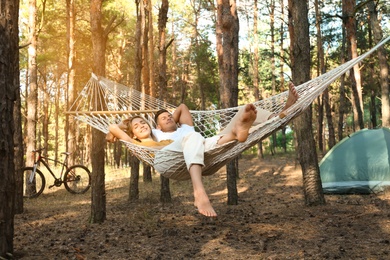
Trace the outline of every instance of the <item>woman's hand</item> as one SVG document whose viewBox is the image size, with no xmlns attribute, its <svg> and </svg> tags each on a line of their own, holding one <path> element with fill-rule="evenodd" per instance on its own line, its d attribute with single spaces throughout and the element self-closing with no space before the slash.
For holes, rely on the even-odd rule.
<svg viewBox="0 0 390 260">
<path fill-rule="evenodd" d="M 112 143 L 117 141 L 117 139 L 110 131 L 107 135 L 106 133 L 106 138 L 105 136 L 106 141 Z"/>
</svg>

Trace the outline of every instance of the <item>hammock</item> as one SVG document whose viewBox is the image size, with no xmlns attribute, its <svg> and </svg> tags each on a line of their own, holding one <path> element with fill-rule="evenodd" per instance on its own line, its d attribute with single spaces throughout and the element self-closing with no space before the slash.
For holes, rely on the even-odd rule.
<svg viewBox="0 0 390 260">
<path fill-rule="evenodd" d="M 128 117 L 140 114 L 154 124 L 154 113 L 163 108 L 174 111 L 175 106 L 103 77 L 92 76 L 67 113 L 72 115 L 77 119 L 107 134 L 109 124 L 115 124 Z M 205 151 L 205 165 L 203 169 L 203 175 L 211 175 L 245 150 L 271 134 L 278 129 L 283 127 L 292 119 L 297 116 L 307 108 L 317 96 L 321 94 L 330 84 L 349 70 L 356 64 L 360 62 L 390 39 L 390 36 L 366 53 L 318 77 L 296 87 L 299 97 L 296 103 L 285 111 L 284 115 L 274 117 L 251 128 L 248 139 L 244 142 L 233 141 L 211 150 Z M 171 179 L 180 180 L 190 179 L 182 153 L 155 149 L 138 145 L 128 142 L 122 141 L 133 155 L 145 163 L 154 167 L 156 171 Z M 227 125 L 241 106 L 225 109 L 201 111 L 191 110 L 196 130 L 206 137 L 214 136 Z M 288 91 L 254 103 L 256 107 L 270 111 L 279 115 L 288 97 Z"/>
</svg>

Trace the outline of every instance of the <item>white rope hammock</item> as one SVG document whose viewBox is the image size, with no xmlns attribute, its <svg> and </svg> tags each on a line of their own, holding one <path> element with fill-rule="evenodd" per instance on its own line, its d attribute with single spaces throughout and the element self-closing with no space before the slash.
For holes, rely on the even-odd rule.
<svg viewBox="0 0 390 260">
<path fill-rule="evenodd" d="M 124 119 L 138 114 L 142 115 L 154 123 L 154 113 L 162 108 L 174 110 L 175 106 L 147 95 L 121 84 L 102 77 L 92 76 L 67 113 L 101 131 L 107 134 L 109 124 L 118 123 Z M 390 36 L 366 53 L 318 77 L 296 87 L 299 97 L 298 101 L 287 110 L 284 117 L 276 116 L 265 122 L 252 127 L 248 139 L 242 143 L 234 141 L 205 152 L 205 166 L 203 170 L 203 175 L 211 175 L 242 152 L 285 125 L 293 118 L 297 116 L 306 108 L 334 81 L 364 59 L 390 39 Z M 190 179 L 182 153 L 154 149 L 122 141 L 133 154 L 142 161 L 152 166 L 160 173 L 169 178 L 179 180 Z M 240 107 L 234 107 L 225 109 L 202 111 L 191 111 L 196 129 L 205 137 L 212 137 L 227 125 Z M 276 114 L 280 113 L 288 96 L 288 91 L 254 103 L 256 107 L 270 111 Z"/>
</svg>

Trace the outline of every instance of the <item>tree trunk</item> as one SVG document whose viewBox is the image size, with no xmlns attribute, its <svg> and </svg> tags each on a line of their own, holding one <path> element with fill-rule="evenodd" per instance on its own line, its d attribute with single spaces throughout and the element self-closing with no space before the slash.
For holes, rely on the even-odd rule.
<svg viewBox="0 0 390 260">
<path fill-rule="evenodd" d="M 338 130 L 338 141 L 340 141 L 343 139 L 344 123 L 344 117 L 346 113 L 346 104 L 345 83 L 345 75 L 342 75 L 340 79 L 340 86 L 339 93 L 340 91 L 339 109 Z M 346 30 L 342 29 L 343 33 L 342 44 L 341 48 L 340 63 L 343 64 L 345 63 L 345 31 Z"/>
<path fill-rule="evenodd" d="M 152 170 L 151 166 L 148 166 L 150 165 L 144 163 L 143 166 L 143 181 L 146 182 L 150 182 L 148 183 L 152 182 Z"/>
<path fill-rule="evenodd" d="M 298 155 L 303 174 L 303 180 L 305 199 L 306 205 L 316 205 L 325 203 L 324 196 L 322 190 L 318 161 L 312 128 L 312 111 L 311 106 L 296 119 L 295 127 L 298 143 Z M 310 80 L 310 52 L 309 31 L 308 12 L 307 1 L 303 0 L 289 0 L 289 8 L 290 16 L 289 27 L 291 43 L 290 47 L 292 56 L 292 78 L 294 83 L 298 85 Z"/>
<path fill-rule="evenodd" d="M 142 26 L 142 15 L 144 11 L 143 8 L 143 1 L 135 0 L 136 6 L 137 21 L 136 26 L 135 44 L 136 48 L 136 53 L 134 65 L 134 88 L 140 92 L 142 87 L 141 84 L 142 70 L 143 66 L 142 57 L 142 39 L 143 35 Z M 139 181 L 139 160 L 134 156 L 130 154 L 130 163 L 131 167 L 130 176 L 129 199 L 131 201 L 138 199 L 139 195 L 139 189 L 138 185 Z M 136 165 L 136 167 L 132 167 Z"/>
<path fill-rule="evenodd" d="M 92 130 L 92 146 L 91 153 L 92 175 L 92 193 L 91 212 L 90 223 L 103 223 L 106 219 L 106 202 L 104 160 L 105 134 L 94 128 Z M 93 67 L 93 71 L 96 75 L 105 76 L 105 56 L 107 35 L 105 33 L 102 27 L 102 0 L 92 0 L 90 8 L 90 16 L 92 39 Z M 95 111 L 104 110 L 99 101 L 94 108 Z"/>
<path fill-rule="evenodd" d="M 222 0 L 218 0 L 217 3 L 217 50 L 219 70 L 221 103 L 222 101 L 222 108 L 235 107 L 238 103 L 238 46 L 239 20 L 237 14 L 236 1 Z M 227 177 L 228 199 L 228 205 L 234 205 L 238 204 L 238 197 L 236 181 L 237 176 L 238 176 L 237 159 L 235 159 L 227 165 Z"/>
<path fill-rule="evenodd" d="M 44 151 L 44 156 L 48 156 L 49 148 L 49 120 L 50 122 L 49 103 L 50 99 L 49 92 L 50 91 L 48 88 L 46 76 L 46 71 L 45 69 L 41 76 L 41 93 L 43 93 L 44 99 L 43 97 L 42 104 L 43 117 L 42 128 L 42 133 L 44 142 L 43 146 L 45 150 Z"/>
<path fill-rule="evenodd" d="M 15 87 L 15 96 L 16 100 L 15 101 L 13 110 L 14 126 L 14 144 L 15 150 L 14 154 L 15 174 L 15 183 L 16 187 L 15 192 L 15 214 L 23 213 L 23 173 L 19 170 L 24 167 L 24 149 L 22 128 L 21 109 L 21 104 L 20 87 Z M 20 86 L 19 85 L 19 76 L 15 80 L 15 86 Z M 20 56 L 16 55 L 18 61 Z"/>
<path fill-rule="evenodd" d="M 138 159 L 135 156 L 131 155 L 130 156 L 130 167 L 131 171 L 130 178 L 129 197 L 129 201 L 135 201 L 139 199 L 139 163 L 140 163 Z"/>
<path fill-rule="evenodd" d="M 161 6 L 159 12 L 158 26 L 159 36 L 159 64 L 158 81 L 160 89 L 159 88 L 160 98 L 166 102 L 167 83 L 166 66 L 166 56 L 167 52 L 166 39 L 166 33 L 165 31 L 168 18 L 169 3 L 168 0 L 162 0 Z M 161 179 L 160 202 L 166 202 L 171 201 L 171 196 L 169 187 L 170 183 L 169 179 L 165 178 L 166 177 L 161 176 L 160 181 Z"/>
<path fill-rule="evenodd" d="M 253 49 L 252 70 L 252 75 L 254 94 L 255 101 L 259 101 L 261 98 L 260 82 L 258 70 L 259 66 L 259 51 L 258 44 L 259 46 L 258 37 L 258 4 L 257 0 L 254 1 L 253 12 L 253 38 L 254 36 L 253 43 Z M 262 139 L 258 144 L 257 155 L 258 157 L 263 158 Z"/>
<path fill-rule="evenodd" d="M 356 4 L 356 0 L 343 0 L 342 9 L 343 7 L 343 22 L 346 29 L 347 46 L 348 52 L 348 56 L 349 60 L 358 57 L 357 49 L 356 28 L 355 10 Z M 352 92 L 352 96 L 354 116 L 354 123 L 355 131 L 357 128 L 364 129 L 363 112 L 362 87 L 361 84 L 361 75 L 358 63 L 351 70 L 350 77 L 350 81 Z"/>
<path fill-rule="evenodd" d="M 323 124 L 324 112 L 323 107 L 325 110 L 325 115 L 327 120 L 328 138 L 328 149 L 331 149 L 335 144 L 335 136 L 332 116 L 331 113 L 331 108 L 329 98 L 329 91 L 327 88 L 322 95 L 322 101 L 319 102 L 322 106 L 319 107 L 318 126 L 318 136 L 319 150 L 326 154 L 326 149 L 325 144 L 322 140 L 324 139 L 323 128 Z M 321 13 L 319 9 L 319 4 L 318 0 L 315 0 L 316 23 L 317 35 L 317 42 L 318 62 L 319 60 L 318 67 L 318 76 L 323 74 L 326 72 L 325 55 L 322 40 L 322 33 L 321 29 L 322 19 Z"/>
<path fill-rule="evenodd" d="M 66 0 L 67 20 L 67 44 L 68 72 L 67 77 L 68 75 L 67 84 L 68 90 L 67 107 L 69 111 L 71 106 L 74 103 L 76 96 L 75 75 L 76 73 L 74 64 L 76 52 L 75 47 L 75 23 L 76 19 L 75 6 L 75 0 Z M 66 148 L 67 152 L 71 153 L 68 159 L 69 166 L 75 164 L 77 140 L 76 139 L 76 126 L 77 122 L 74 117 L 67 115 L 68 133 L 66 143 L 67 147 Z"/>
<path fill-rule="evenodd" d="M 269 12 L 270 17 L 270 21 L 271 47 L 271 79 L 272 91 L 272 95 L 276 95 L 276 78 L 275 73 L 276 75 L 275 54 L 275 0 L 271 0 L 269 3 L 270 13 Z M 276 154 L 277 140 L 277 136 L 276 131 L 274 131 L 271 136 L 272 141 L 270 146 L 272 155 Z"/>
<path fill-rule="evenodd" d="M 149 38 L 150 20 L 149 9 L 151 9 L 148 4 L 151 4 L 149 0 L 143 0 L 143 4 L 141 8 L 141 14 L 142 35 L 141 39 L 142 53 L 142 92 L 150 96 L 151 89 L 150 91 L 150 79 L 152 75 L 150 75 L 150 66 L 153 66 L 148 62 L 150 61 L 149 54 L 150 54 L 148 49 L 149 45 Z M 150 165 L 143 164 L 143 178 L 144 182 L 152 182 L 151 169 Z"/>
<path fill-rule="evenodd" d="M 0 15 L 1 19 L 0 34 L 0 51 L 1 55 L 0 70 L 0 116 L 1 120 L 0 131 L 0 152 L 1 156 L 0 165 L 0 259 L 13 259 L 14 245 L 13 247 L 14 228 L 15 182 L 14 145 L 14 121 L 13 117 L 14 103 L 18 98 L 14 95 L 19 94 L 19 63 L 18 34 L 18 23 L 19 1 L 11 0 L 0 0 Z"/>
<path fill-rule="evenodd" d="M 163 203 L 170 203 L 172 202 L 170 189 L 170 185 L 169 179 L 164 177 L 161 174 L 160 176 L 161 187 L 160 198 L 160 202 Z"/>
<path fill-rule="evenodd" d="M 315 0 L 314 7 L 315 7 L 316 19 L 316 26 L 317 38 L 316 36 L 317 42 L 317 77 L 321 75 L 325 69 L 324 54 L 322 42 L 321 21 L 321 15 L 319 11 L 319 6 L 318 0 Z M 325 150 L 323 140 L 323 136 L 324 136 L 323 132 L 324 126 L 323 128 L 324 110 L 324 94 L 323 94 L 319 96 L 318 96 L 317 100 L 318 106 L 318 115 L 317 119 L 318 127 L 318 132 L 317 136 L 318 140 L 318 145 L 319 151 L 325 154 Z"/>
<path fill-rule="evenodd" d="M 58 160 L 58 156 L 59 140 L 59 112 L 60 110 L 59 105 L 61 89 L 59 84 L 56 84 L 55 104 L 55 130 L 55 143 L 54 147 L 55 151 L 54 152 L 55 160 Z M 57 166 L 57 163 L 55 163 L 55 166 Z M 57 82 L 58 83 L 58 79 Z"/>
<path fill-rule="evenodd" d="M 29 18 L 30 44 L 28 48 L 28 73 L 29 79 L 28 83 L 27 106 L 27 124 L 26 126 L 27 130 L 26 135 L 27 139 L 26 144 L 26 154 L 29 156 L 26 156 L 26 166 L 33 166 L 33 159 L 31 155 L 33 150 L 35 149 L 36 139 L 37 108 L 38 91 L 37 82 L 37 63 L 36 59 L 37 43 L 36 20 L 37 11 L 36 8 L 36 0 L 29 0 Z"/>
<path fill-rule="evenodd" d="M 383 45 L 378 49 L 378 53 L 380 72 L 381 98 L 382 108 L 381 107 L 382 117 L 382 127 L 390 127 L 390 108 L 389 85 L 389 67 L 387 62 L 388 60 L 386 56 L 386 50 Z M 376 9 L 375 1 L 371 1 L 367 3 L 369 9 L 371 26 L 374 34 L 375 43 L 377 43 L 382 39 L 383 35 L 381 26 L 378 20 L 378 13 Z"/>
<path fill-rule="evenodd" d="M 153 7 L 152 2 L 151 0 L 147 0 L 148 10 L 148 16 L 149 24 L 148 22 L 149 28 L 148 32 L 149 34 L 149 56 L 148 54 L 149 60 L 149 73 L 150 77 L 149 82 L 150 92 L 149 90 L 151 96 L 155 96 L 155 89 L 154 68 L 154 38 L 153 31 L 154 33 L 153 22 Z"/>
<path fill-rule="evenodd" d="M 141 92 L 150 95 L 150 76 L 149 71 L 150 73 L 149 64 L 149 55 L 148 46 L 149 48 L 148 39 L 149 22 L 148 20 L 149 16 L 148 13 L 148 9 L 147 0 L 142 0 L 144 1 L 141 1 L 140 11 L 141 27 L 141 45 L 142 67 L 142 85 Z"/>
<path fill-rule="evenodd" d="M 115 165 L 118 169 L 120 167 L 120 163 L 122 154 L 122 143 L 120 142 L 115 142 L 114 145 L 114 157 Z"/>
<path fill-rule="evenodd" d="M 285 64 L 284 55 L 284 39 L 285 35 L 284 22 L 283 22 L 281 23 L 280 24 L 280 28 L 279 32 L 280 36 L 280 59 L 279 63 L 280 69 L 279 75 L 280 75 L 280 85 L 284 90 L 284 76 L 285 78 L 284 71 L 284 62 Z M 286 128 L 285 126 L 282 130 L 282 135 L 283 139 L 282 140 L 282 145 L 285 153 L 286 151 L 287 153 L 287 143 L 286 132 Z M 285 18 L 284 13 L 285 6 L 284 5 L 284 0 L 280 0 L 280 21 L 284 21 Z"/>
</svg>

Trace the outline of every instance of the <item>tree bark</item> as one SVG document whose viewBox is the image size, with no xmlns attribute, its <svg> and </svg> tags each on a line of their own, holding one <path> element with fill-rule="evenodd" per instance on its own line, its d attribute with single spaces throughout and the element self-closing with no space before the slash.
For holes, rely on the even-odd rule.
<svg viewBox="0 0 390 260">
<path fill-rule="evenodd" d="M 150 53 L 148 49 L 149 47 L 149 32 L 151 20 L 148 20 L 152 17 L 149 14 L 149 10 L 151 10 L 150 4 L 151 4 L 149 0 L 143 0 L 143 4 L 141 7 L 141 19 L 142 35 L 141 39 L 142 53 L 142 92 L 150 96 L 151 90 L 150 83 L 150 79 L 152 75 L 150 75 L 150 68 L 151 64 L 149 64 L 150 60 L 149 55 Z M 148 164 L 143 164 L 143 178 L 144 182 L 151 182 L 152 180 L 151 172 L 151 168 Z"/>
<path fill-rule="evenodd" d="M 168 0 L 162 0 L 159 12 L 158 26 L 159 40 L 159 64 L 158 81 L 160 89 L 159 88 L 160 98 L 164 101 L 166 101 L 167 84 L 166 59 L 167 52 L 166 39 L 166 33 L 165 31 L 168 18 L 169 3 Z M 169 187 L 170 183 L 169 179 L 162 176 L 160 178 L 161 182 L 160 199 L 161 202 L 170 202 L 171 200 L 170 188 Z"/>
<path fill-rule="evenodd" d="M 31 155 L 33 150 L 35 149 L 36 139 L 37 108 L 38 98 L 37 75 L 37 63 L 36 59 L 37 43 L 36 17 L 37 15 L 36 0 L 29 0 L 29 18 L 30 44 L 28 48 L 28 75 L 29 79 L 28 83 L 27 106 L 27 124 L 26 126 L 27 130 L 26 135 L 27 139 L 26 144 L 26 154 Z M 26 156 L 26 166 L 33 166 L 33 160 L 32 156 Z"/>
<path fill-rule="evenodd" d="M 129 196 L 129 201 L 133 202 L 139 199 L 139 163 L 140 163 L 138 159 L 135 156 L 131 155 L 130 158 L 130 166 L 131 172 L 130 177 Z"/>
<path fill-rule="evenodd" d="M 222 108 L 235 107 L 238 103 L 238 44 L 239 40 L 238 36 L 239 30 L 239 20 L 237 15 L 236 2 L 235 0 L 217 0 L 217 50 L 219 70 L 221 103 L 222 101 Z M 234 205 L 238 204 L 238 196 L 236 180 L 238 175 L 237 159 L 235 159 L 227 165 L 227 177 L 228 199 L 228 205 Z"/>
<path fill-rule="evenodd" d="M 344 119 L 346 112 L 346 104 L 345 83 L 345 75 L 342 75 L 340 79 L 340 86 L 339 90 L 340 94 L 339 103 L 340 103 L 339 108 L 338 130 L 338 141 L 341 141 L 343 138 L 344 125 L 345 119 Z M 345 63 L 345 41 L 346 43 L 345 36 L 345 31 L 346 30 L 342 29 L 343 34 L 342 41 L 340 63 L 343 64 Z"/>
<path fill-rule="evenodd" d="M 155 89 L 154 68 L 154 37 L 153 32 L 154 34 L 153 19 L 153 7 L 152 2 L 151 0 L 147 0 L 148 8 L 148 16 L 149 24 L 148 22 L 149 28 L 148 32 L 149 36 L 149 42 L 148 40 L 149 46 L 149 56 L 148 54 L 149 60 L 149 73 L 150 77 L 149 81 L 150 93 L 148 93 L 152 96 L 155 96 Z"/>
<path fill-rule="evenodd" d="M 92 130 L 92 146 L 91 153 L 92 175 L 92 193 L 91 212 L 90 223 L 103 223 L 106 219 L 106 202 L 104 160 L 105 134 L 94 128 Z M 93 67 L 93 71 L 96 75 L 105 76 L 105 56 L 107 36 L 102 27 L 102 0 L 91 0 L 90 12 L 92 39 Z M 99 101 L 94 108 L 95 111 L 104 110 Z"/>
<path fill-rule="evenodd" d="M 348 56 L 349 60 L 358 57 L 357 49 L 356 28 L 355 10 L 356 4 L 356 0 L 343 0 L 342 9 L 343 7 L 343 22 L 346 29 L 347 46 L 348 52 Z M 363 113 L 362 87 L 361 82 L 361 75 L 358 63 L 351 70 L 350 77 L 350 81 L 352 92 L 352 96 L 354 116 L 354 125 L 355 131 L 357 128 L 362 129 L 364 128 Z"/>
<path fill-rule="evenodd" d="M 258 37 L 258 1 L 256 0 L 254 1 L 253 12 L 253 38 L 254 36 L 253 43 L 253 51 L 252 68 L 252 72 L 253 88 L 255 101 L 259 101 L 262 97 L 261 96 L 260 84 L 258 83 L 260 82 L 258 70 L 259 66 L 259 51 L 258 44 L 259 46 Z M 257 155 L 258 157 L 263 158 L 262 139 L 258 144 Z"/>
<path fill-rule="evenodd" d="M 75 78 L 76 72 L 74 64 L 76 58 L 75 41 L 75 25 L 76 21 L 75 4 L 75 0 L 66 0 L 67 20 L 67 53 L 68 63 L 67 84 L 68 90 L 67 107 L 69 111 L 76 98 L 76 93 Z M 67 152 L 71 153 L 68 159 L 69 166 L 75 164 L 77 140 L 76 139 L 76 126 L 77 122 L 73 116 L 67 115 L 68 134 L 66 142 L 67 148 Z"/>
<path fill-rule="evenodd" d="M 386 56 L 386 50 L 383 45 L 378 49 L 378 53 L 380 72 L 381 99 L 382 109 L 381 107 L 382 119 L 382 127 L 390 128 L 390 108 L 389 85 L 389 66 L 387 62 L 388 60 Z M 378 19 L 378 13 L 376 9 L 376 1 L 369 1 L 368 5 L 370 17 L 370 21 L 373 32 L 375 43 L 377 43 L 382 39 L 383 35 L 382 29 L 380 23 Z"/>
<path fill-rule="evenodd" d="M 20 170 L 24 167 L 24 149 L 22 127 L 21 108 L 21 104 L 20 87 L 15 87 L 15 96 L 16 100 L 15 101 L 13 110 L 14 126 L 14 153 L 15 175 L 15 183 L 16 187 L 15 192 L 15 214 L 23 213 L 23 174 Z M 18 76 L 15 80 L 15 86 L 19 86 L 20 85 Z M 17 54 L 17 61 L 19 60 L 19 56 Z"/>
<path fill-rule="evenodd" d="M 19 1 L 13 0 L 0 0 L 0 19 L 1 23 L 0 30 L 0 51 L 1 55 L 0 70 L 0 117 L 1 121 L 0 130 L 0 202 L 0 258 L 9 259 L 13 259 L 13 249 L 15 201 L 15 175 L 14 152 L 14 121 L 13 117 L 14 103 L 17 99 L 16 94 L 19 94 L 19 63 L 18 34 L 18 23 Z"/>
<path fill-rule="evenodd" d="M 298 143 L 298 155 L 303 175 L 303 180 L 305 199 L 306 205 L 316 205 L 325 203 L 324 196 L 322 190 L 318 161 L 312 128 L 312 109 L 310 105 L 309 108 L 299 117 L 295 120 L 295 127 Z M 290 47 L 292 56 L 292 78 L 294 83 L 298 85 L 310 80 L 310 52 L 309 31 L 308 12 L 307 1 L 303 0 L 289 0 L 289 27 L 291 43 Z"/>
<path fill-rule="evenodd" d="M 43 119 L 42 124 L 42 132 L 44 143 L 43 142 L 44 152 L 44 156 L 48 156 L 49 148 L 49 122 L 50 118 L 49 105 L 50 98 L 49 93 L 50 90 L 48 88 L 46 76 L 46 71 L 47 70 L 43 69 L 43 73 L 41 74 L 40 81 L 43 82 L 39 85 L 41 85 L 41 92 L 43 95 L 42 106 L 43 116 L 42 114 Z"/>
<path fill-rule="evenodd" d="M 269 3 L 269 8 L 270 8 L 269 12 L 270 18 L 271 49 L 270 51 L 271 53 L 271 79 L 272 91 L 272 95 L 276 95 L 276 77 L 275 75 L 276 71 L 275 66 L 276 68 L 275 61 L 275 0 L 271 0 Z M 276 153 L 277 139 L 276 131 L 274 131 L 271 136 L 272 140 L 270 147 L 271 149 L 271 154 L 273 155 Z"/>
</svg>

